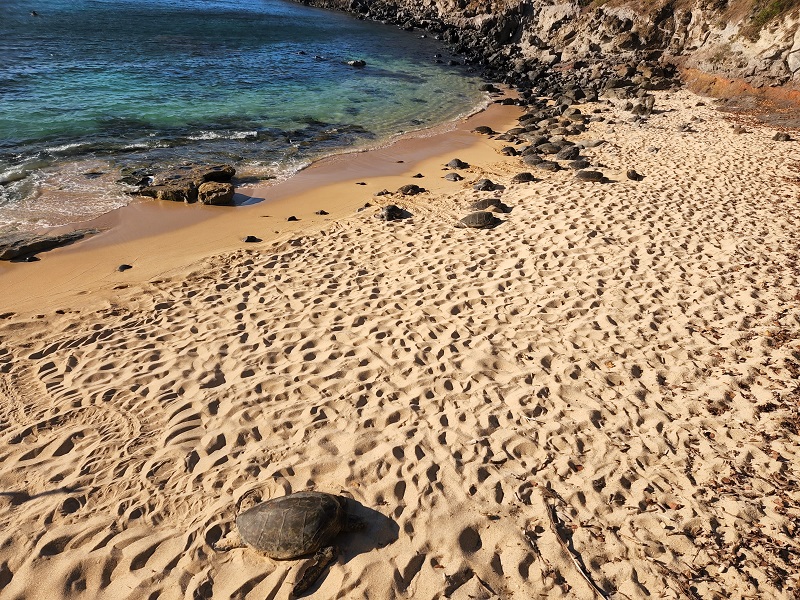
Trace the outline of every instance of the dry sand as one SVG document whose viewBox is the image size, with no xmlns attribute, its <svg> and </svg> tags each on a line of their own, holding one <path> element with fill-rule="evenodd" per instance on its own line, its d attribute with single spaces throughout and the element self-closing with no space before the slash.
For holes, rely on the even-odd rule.
<svg viewBox="0 0 800 600">
<path fill-rule="evenodd" d="M 798 250 L 800 142 L 772 142 L 773 129 L 752 124 L 738 136 L 730 119 L 687 92 L 657 95 L 657 113 L 645 125 L 631 124 L 629 114 L 615 110 L 617 124 L 597 123 L 584 136 L 609 142 L 587 152 L 613 182 L 579 183 L 571 172 L 537 173 L 538 183 L 510 184 L 521 163 L 496 152 L 506 143 L 472 135 L 472 143 L 433 154 L 406 172 L 368 180 L 341 218 L 277 234 L 278 241 L 212 255 L 186 269 L 174 258 L 155 281 L 95 279 L 60 283 L 56 297 L 16 295 L 0 326 L 0 594 L 1 598 L 286 599 L 303 561 L 273 562 L 246 548 L 219 554 L 209 545 L 230 530 L 237 503 L 309 489 L 348 494 L 369 523 L 368 531 L 340 537 L 340 556 L 309 595 L 313 598 L 796 598 L 800 571 L 798 464 L 800 321 Z M 455 229 L 471 200 L 498 194 L 473 192 L 470 183 L 484 175 L 507 186 L 499 195 L 513 210 L 492 230 Z M 411 219 L 384 224 L 370 211 L 353 212 L 376 189 L 414 182 L 433 191 L 413 198 L 385 197 L 414 213 Z M 93 250 L 87 244 L 48 254 L 37 267 L 84 268 L 101 262 L 110 274 L 119 244 Z M 440 164 L 456 156 L 473 163 L 462 183 L 444 182 Z M 145 264 L 138 273 L 159 272 L 148 252 L 152 239 L 124 242 Z M 647 176 L 639 183 L 624 177 L 630 166 Z M 242 233 L 260 234 L 252 220 L 239 224 Z M 29 270 L 30 286 L 42 290 L 38 272 Z M 0 285 L 19 275 L 12 269 L 0 276 Z M 691 118 L 695 133 L 677 133 Z"/>
</svg>

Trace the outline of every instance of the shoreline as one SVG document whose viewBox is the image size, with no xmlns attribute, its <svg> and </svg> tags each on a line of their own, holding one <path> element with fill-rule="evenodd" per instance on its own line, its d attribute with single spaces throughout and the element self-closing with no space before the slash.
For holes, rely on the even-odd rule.
<svg viewBox="0 0 800 600">
<path fill-rule="evenodd" d="M 41 253 L 38 261 L 30 263 L 0 263 L 0 284 L 5 290 L 0 306 L 0 312 L 28 312 L 45 311 L 58 306 L 64 309 L 76 306 L 87 293 L 110 300 L 116 289 L 174 275 L 200 260 L 244 248 L 260 248 L 290 235 L 313 231 L 353 212 L 366 203 L 380 203 L 373 193 L 383 189 L 393 191 L 407 183 L 416 183 L 435 190 L 442 190 L 454 185 L 441 179 L 441 166 L 458 152 L 469 153 L 486 149 L 486 141 L 469 132 L 479 124 L 501 129 L 513 126 L 522 109 L 518 106 L 490 102 L 483 108 L 478 107 L 464 117 L 429 128 L 405 133 L 373 148 L 336 153 L 322 158 L 284 180 L 236 187 L 235 207 L 192 205 L 138 198 L 129 204 L 91 220 L 49 229 L 48 234 L 97 227 L 101 232 L 74 244 Z M 262 240 L 255 244 L 244 244 L 242 238 L 252 234 Z M 135 268 L 122 272 L 115 270 L 122 264 L 130 264 Z M 410 177 L 423 170 L 427 178 L 419 180 Z M 319 216 L 313 213 L 324 209 L 329 215 Z M 298 222 L 287 222 L 289 216 L 297 216 Z M 367 186 L 355 185 L 363 179 Z"/>
</svg>

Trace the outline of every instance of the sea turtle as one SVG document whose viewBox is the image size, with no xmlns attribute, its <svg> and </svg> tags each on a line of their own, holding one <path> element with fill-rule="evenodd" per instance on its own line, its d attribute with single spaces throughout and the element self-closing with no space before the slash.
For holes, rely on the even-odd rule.
<svg viewBox="0 0 800 600">
<path fill-rule="evenodd" d="M 335 559 L 337 551 L 332 541 L 340 532 L 364 529 L 365 522 L 347 513 L 347 498 L 320 492 L 309 491 L 296 493 L 266 501 L 243 512 L 236 519 L 237 531 L 214 545 L 215 550 L 222 551 L 248 546 L 273 559 L 288 560 L 314 554 L 314 561 L 296 582 L 292 592 L 292 596 L 298 596 L 307 590 L 319 577 L 326 566 Z"/>
<path fill-rule="evenodd" d="M 576 172 L 576 178 L 584 181 L 597 182 L 602 182 L 604 178 L 602 172 L 591 170 L 580 170 Z"/>
<path fill-rule="evenodd" d="M 459 174 L 454 172 L 450 172 L 444 176 L 445 180 L 453 182 L 457 182 L 462 180 L 465 178 L 460 175 Z"/>
<path fill-rule="evenodd" d="M 400 187 L 397 191 L 397 193 L 408 196 L 409 195 L 415 195 L 426 191 L 425 189 L 420 187 L 415 184 L 408 184 Z"/>
<path fill-rule="evenodd" d="M 511 183 L 524 183 L 533 182 L 537 180 L 531 173 L 527 172 L 521 172 L 511 178 Z"/>
<path fill-rule="evenodd" d="M 456 222 L 455 226 L 461 228 L 487 228 L 496 224 L 497 220 L 495 216 L 490 212 L 481 211 L 479 212 L 474 212 L 469 214 L 457 222 Z"/>
<path fill-rule="evenodd" d="M 387 221 L 391 221 L 403 218 L 404 214 L 404 211 L 396 205 L 390 204 L 381 209 L 375 216 L 381 220 Z"/>
<path fill-rule="evenodd" d="M 497 184 L 488 179 L 484 178 L 479 180 L 472 186 L 475 191 L 493 191 L 498 188 Z"/>
<path fill-rule="evenodd" d="M 498 198 L 488 198 L 479 200 L 471 204 L 470 207 L 473 211 L 496 211 L 505 213 L 510 211 L 510 208 L 506 205 Z"/>
<path fill-rule="evenodd" d="M 469 164 L 457 158 L 454 158 L 445 165 L 446 166 L 453 169 L 464 169 L 469 168 Z"/>
</svg>

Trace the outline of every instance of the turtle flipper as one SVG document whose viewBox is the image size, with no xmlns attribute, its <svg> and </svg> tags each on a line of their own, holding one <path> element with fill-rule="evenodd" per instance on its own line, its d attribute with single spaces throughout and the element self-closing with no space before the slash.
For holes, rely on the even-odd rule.
<svg viewBox="0 0 800 600">
<path fill-rule="evenodd" d="M 337 557 L 337 550 L 335 546 L 328 546 L 320 549 L 314 556 L 314 562 L 307 567 L 300 578 L 296 582 L 291 595 L 293 597 L 297 597 L 301 595 L 314 584 L 324 569 Z"/>
<path fill-rule="evenodd" d="M 241 548 L 246 546 L 245 543 L 237 532 L 233 532 L 226 537 L 221 539 L 217 543 L 212 544 L 212 548 L 216 551 L 228 551 L 237 548 Z"/>
</svg>

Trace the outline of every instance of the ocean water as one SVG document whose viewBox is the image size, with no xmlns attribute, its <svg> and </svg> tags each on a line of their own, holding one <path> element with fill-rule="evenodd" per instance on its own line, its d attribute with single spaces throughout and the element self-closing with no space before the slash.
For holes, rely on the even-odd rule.
<svg viewBox="0 0 800 600">
<path fill-rule="evenodd" d="M 376 145 L 401 132 L 428 127 L 469 112 L 483 101 L 475 78 L 462 69 L 435 62 L 436 53 L 448 59 L 447 51 L 434 40 L 384 25 L 359 21 L 348 15 L 324 11 L 281 0 L 1 0 L 0 5 L 0 232 L 81 221 L 129 202 L 119 178 L 125 169 L 161 167 L 188 162 L 233 162 L 243 177 L 283 177 L 322 155 Z M 348 67 L 346 60 L 365 59 L 367 68 Z"/>
</svg>

